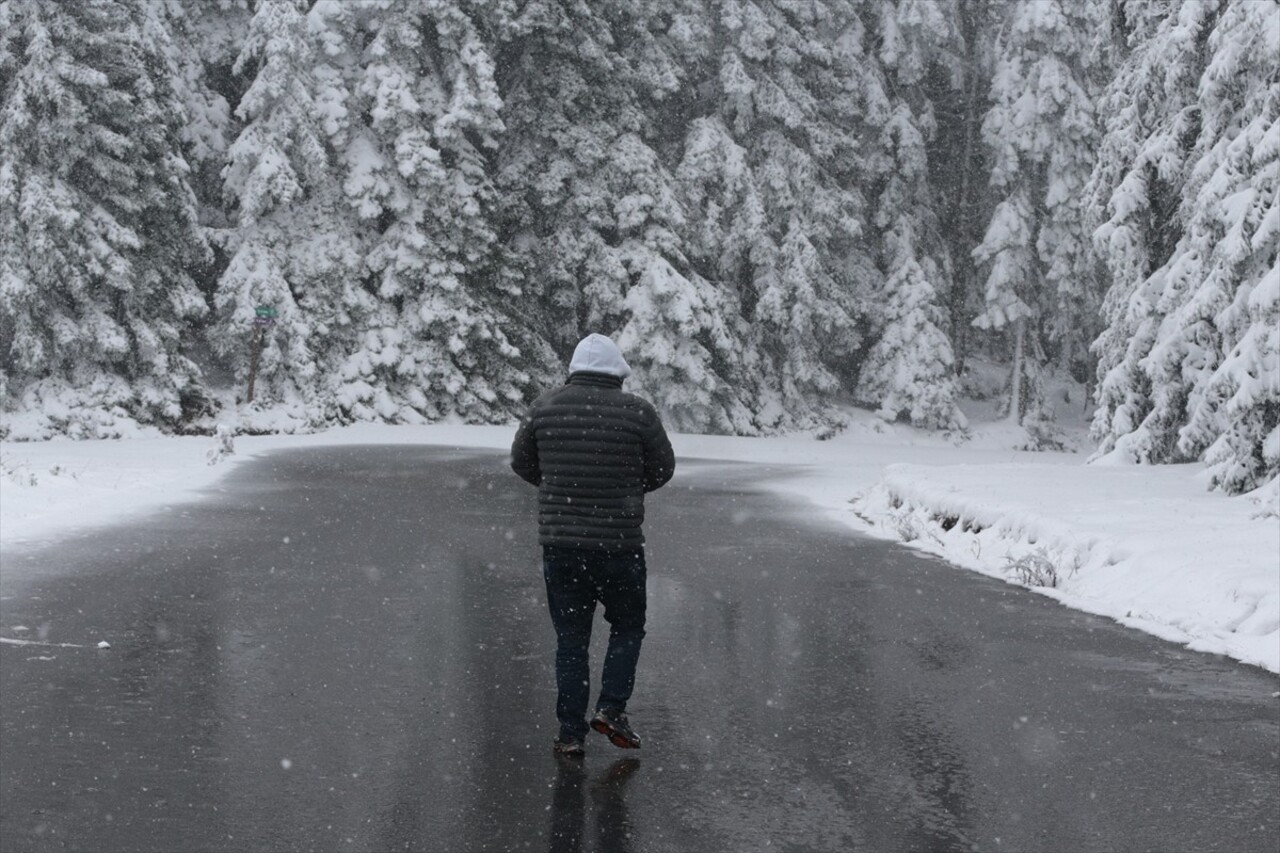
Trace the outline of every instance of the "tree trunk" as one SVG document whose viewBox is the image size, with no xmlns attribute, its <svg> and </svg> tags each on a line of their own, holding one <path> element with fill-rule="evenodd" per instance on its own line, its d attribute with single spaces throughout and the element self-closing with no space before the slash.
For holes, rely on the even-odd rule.
<svg viewBox="0 0 1280 853">
<path fill-rule="evenodd" d="M 256 325 L 254 340 L 252 347 L 250 371 L 248 380 L 247 399 L 247 403 L 252 403 L 254 399 L 256 376 L 263 343 L 263 325 Z"/>
<path fill-rule="evenodd" d="M 965 317 L 968 296 L 976 290 L 976 268 L 969 250 L 981 241 L 981 234 L 973 235 L 975 205 L 970 195 L 973 191 L 974 152 L 981 120 L 977 112 L 979 67 L 977 57 L 978 24 L 970 4 L 961 4 L 961 31 L 965 42 L 965 78 L 962 91 L 964 116 L 963 120 L 964 134 L 962 153 L 959 161 L 960 177 L 959 190 L 951 211 L 951 226 L 959 231 L 963 250 L 956 259 L 950 304 L 953 351 L 956 357 L 957 375 L 963 375 L 968 353 L 970 330 Z"/>
<path fill-rule="evenodd" d="M 1021 402 L 1024 370 L 1023 365 L 1024 355 L 1025 317 L 1019 317 L 1014 323 L 1015 337 L 1013 367 L 1010 396 L 1010 407 L 1008 417 L 1009 421 L 1014 424 L 1021 424 Z"/>
</svg>

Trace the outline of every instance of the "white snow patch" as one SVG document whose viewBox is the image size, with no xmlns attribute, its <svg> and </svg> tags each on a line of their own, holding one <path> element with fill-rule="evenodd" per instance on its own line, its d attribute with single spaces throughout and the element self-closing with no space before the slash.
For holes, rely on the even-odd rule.
<svg viewBox="0 0 1280 853">
<path fill-rule="evenodd" d="M 0 637 L 0 644 L 20 646 L 41 646 L 63 648 L 84 648 L 82 644 L 66 643 L 57 643 L 4 637 Z"/>
<path fill-rule="evenodd" d="M 0 442 L 0 547 L 8 549 L 54 541 L 69 531 L 122 521 L 165 506 L 194 499 L 240 463 L 265 451 L 290 448 L 362 444 L 414 444 L 508 449 L 514 428 L 441 424 L 430 426 L 359 425 L 310 434 L 200 437 L 152 437 L 121 440 L 53 440 L 42 442 Z M 217 449 L 232 448 L 227 455 L 218 454 L 222 464 L 209 464 L 211 441 Z M 9 561 L 4 565 L 5 573 L 18 570 Z"/>
<path fill-rule="evenodd" d="M 1228 497 L 1205 489 L 1200 465 L 1167 466 L 957 465 L 939 467 L 899 464 L 888 466 L 881 481 L 854 501 L 855 509 L 879 534 L 908 541 L 913 547 L 943 556 L 954 564 L 1006 579 L 1016 579 L 1019 567 L 1052 567 L 1057 585 L 1033 587 L 1069 606 L 1099 614 L 1198 650 L 1218 653 L 1280 673 L 1280 526 L 1247 497 Z"/>
</svg>

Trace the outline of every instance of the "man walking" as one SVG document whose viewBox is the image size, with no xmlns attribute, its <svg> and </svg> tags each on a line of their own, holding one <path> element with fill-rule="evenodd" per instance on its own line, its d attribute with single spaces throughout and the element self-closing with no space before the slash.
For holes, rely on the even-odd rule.
<svg viewBox="0 0 1280 853">
<path fill-rule="evenodd" d="M 512 445 L 512 470 L 539 489 L 539 539 L 544 551 L 544 574 L 550 613 L 557 637 L 556 668 L 558 734 L 552 746 L 560 754 L 581 756 L 588 726 L 589 676 L 588 646 L 596 604 L 602 602 L 610 633 L 598 700 L 589 726 L 608 737 L 616 747 L 639 749 L 641 742 L 625 715 L 645 627 L 646 573 L 643 543 L 644 494 L 665 485 L 674 474 L 675 458 L 661 421 L 651 403 L 622 391 L 622 382 L 632 372 L 617 346 L 608 337 L 592 333 L 579 343 L 570 362 L 568 383 L 536 399 L 520 425 Z"/>
</svg>

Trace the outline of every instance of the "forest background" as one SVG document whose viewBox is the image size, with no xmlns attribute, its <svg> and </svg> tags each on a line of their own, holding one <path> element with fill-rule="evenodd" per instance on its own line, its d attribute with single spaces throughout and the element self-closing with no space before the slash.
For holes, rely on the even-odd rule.
<svg viewBox="0 0 1280 853">
<path fill-rule="evenodd" d="M 284 411 L 298 429 L 347 422 L 508 421 L 559 376 L 575 342 L 588 330 L 613 335 L 636 370 L 629 387 L 653 399 L 674 429 L 752 435 L 796 429 L 839 429 L 841 405 L 871 406 L 885 418 L 964 435 L 958 402 L 972 358 L 994 358 L 1009 366 L 1004 410 L 1034 448 L 1058 444 L 1045 378 L 1056 369 L 1091 387 L 1097 455 L 1137 462 L 1205 461 L 1214 486 L 1245 492 L 1280 474 L 1280 10 L 1272 0 L 239 0 L 0 0 L 0 439 L 112 436 L 138 423 L 174 432 L 208 431 L 226 409 L 241 404 L 253 368 L 257 407 Z"/>
</svg>

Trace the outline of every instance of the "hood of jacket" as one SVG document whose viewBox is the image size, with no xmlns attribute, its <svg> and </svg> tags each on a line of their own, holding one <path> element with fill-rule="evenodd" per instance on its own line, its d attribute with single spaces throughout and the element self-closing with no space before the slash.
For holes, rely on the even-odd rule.
<svg viewBox="0 0 1280 853">
<path fill-rule="evenodd" d="M 593 333 L 581 340 L 575 350 L 569 366 L 569 373 L 588 372 L 604 374 L 624 379 L 631 374 L 631 369 L 625 360 L 620 350 L 612 340 L 604 335 Z"/>
</svg>

